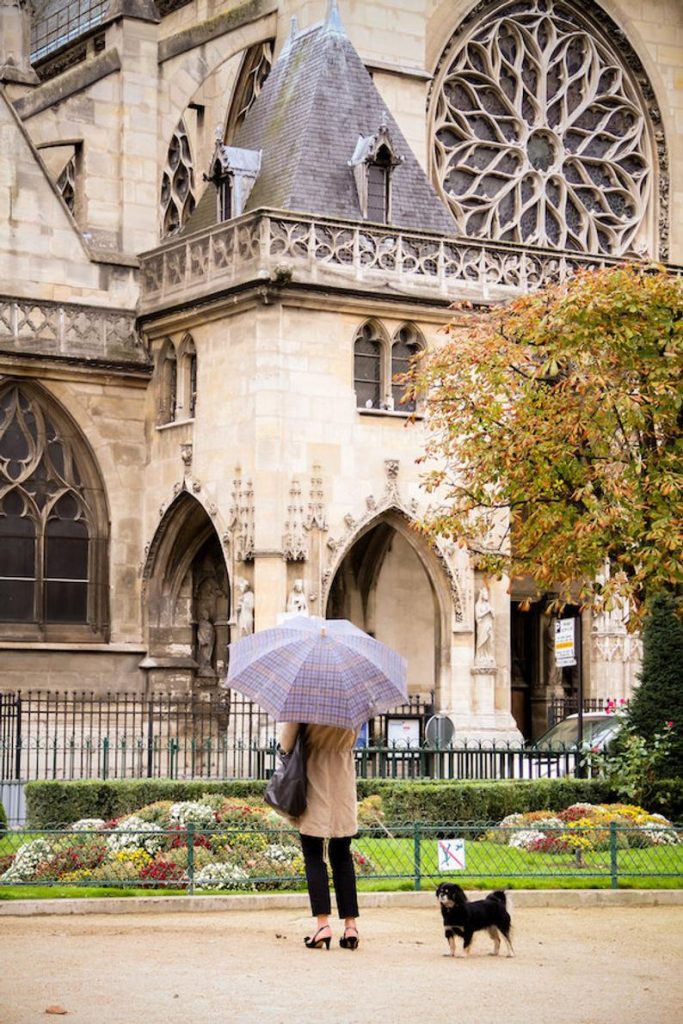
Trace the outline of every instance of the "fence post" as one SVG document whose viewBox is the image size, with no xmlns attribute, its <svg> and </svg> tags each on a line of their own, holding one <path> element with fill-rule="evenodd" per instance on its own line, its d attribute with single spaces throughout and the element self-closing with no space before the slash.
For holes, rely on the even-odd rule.
<svg viewBox="0 0 683 1024">
<path fill-rule="evenodd" d="M 16 719 L 15 742 L 15 763 L 14 767 L 15 773 L 14 778 L 20 781 L 21 777 L 22 732 L 22 699 L 19 693 L 16 699 Z"/>
<path fill-rule="evenodd" d="M 610 824 L 610 862 L 611 884 L 612 889 L 618 889 L 618 872 L 617 849 L 617 829 L 616 824 L 613 820 Z"/>
<path fill-rule="evenodd" d="M 153 778 L 153 760 L 154 736 L 153 695 L 149 697 L 148 706 L 147 739 L 147 764 L 146 769 L 148 778 Z"/>
<path fill-rule="evenodd" d="M 187 836 L 187 865 L 188 887 L 188 894 L 193 896 L 194 886 L 194 832 L 195 826 L 193 822 L 187 822 L 186 826 Z"/>
<path fill-rule="evenodd" d="M 417 891 L 421 890 L 421 838 L 420 821 L 414 822 L 414 884 Z"/>
<path fill-rule="evenodd" d="M 102 743 L 102 777 L 105 781 L 108 777 L 109 759 L 109 741 L 108 736 L 104 736 Z"/>
</svg>

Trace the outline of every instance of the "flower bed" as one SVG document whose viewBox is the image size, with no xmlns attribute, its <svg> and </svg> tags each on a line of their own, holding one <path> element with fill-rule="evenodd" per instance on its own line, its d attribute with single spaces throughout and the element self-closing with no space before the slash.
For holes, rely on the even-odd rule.
<svg viewBox="0 0 683 1024">
<path fill-rule="evenodd" d="M 651 814 L 637 806 L 621 804 L 599 804 L 576 803 L 562 811 L 551 814 L 540 811 L 509 815 L 501 821 L 497 828 L 487 833 L 486 840 L 531 852 L 558 853 L 569 851 L 601 851 L 609 849 L 611 840 L 610 825 L 616 826 L 616 842 L 620 848 L 640 848 L 678 844 L 678 835 L 671 822 L 659 814 Z"/>
<path fill-rule="evenodd" d="M 240 799 L 209 795 L 195 801 L 158 801 L 121 818 L 105 821 L 100 818 L 79 819 L 68 828 L 23 843 L 14 855 L 3 859 L 0 883 L 68 882 L 88 885 L 108 883 L 156 888 L 185 888 L 189 881 L 189 828 L 192 828 L 192 862 L 194 889 L 240 889 L 275 888 L 303 877 L 303 864 L 300 848 L 288 825 L 266 806 Z"/>
</svg>

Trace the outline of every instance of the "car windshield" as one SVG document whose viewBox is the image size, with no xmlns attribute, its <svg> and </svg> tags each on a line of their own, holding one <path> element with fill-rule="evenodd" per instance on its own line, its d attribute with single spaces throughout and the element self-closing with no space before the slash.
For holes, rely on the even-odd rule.
<svg viewBox="0 0 683 1024">
<path fill-rule="evenodd" d="M 554 747 L 568 747 L 576 745 L 578 741 L 578 718 L 568 718 L 554 726 L 533 745 L 544 750 Z M 613 717 L 594 719 L 584 718 L 583 725 L 583 743 L 591 746 L 602 745 L 615 730 L 616 723 Z"/>
</svg>

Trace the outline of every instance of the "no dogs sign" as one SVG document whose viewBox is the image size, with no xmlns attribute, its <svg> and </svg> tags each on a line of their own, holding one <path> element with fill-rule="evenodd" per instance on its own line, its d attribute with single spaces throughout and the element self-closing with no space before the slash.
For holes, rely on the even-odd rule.
<svg viewBox="0 0 683 1024">
<path fill-rule="evenodd" d="M 437 845 L 438 863 L 439 872 L 447 871 L 462 870 L 465 868 L 465 840 L 462 838 L 452 838 L 448 839 L 439 840 Z"/>
</svg>

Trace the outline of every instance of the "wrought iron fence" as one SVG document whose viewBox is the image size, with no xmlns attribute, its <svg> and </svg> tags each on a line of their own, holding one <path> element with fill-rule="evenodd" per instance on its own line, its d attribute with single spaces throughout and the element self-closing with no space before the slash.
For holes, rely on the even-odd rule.
<svg viewBox="0 0 683 1024">
<path fill-rule="evenodd" d="M 270 716 L 238 693 L 227 691 L 203 695 L 158 693 L 152 694 L 38 691 L 0 692 L 0 780 L 170 777 L 175 778 L 266 778 L 274 766 L 276 724 Z M 391 715 L 378 716 L 369 724 L 362 741 L 366 747 L 384 744 L 388 720 L 401 718 L 421 724 L 433 708 L 430 699 L 417 695 Z M 420 768 L 414 751 L 398 750 L 393 758 L 363 757 L 364 773 L 375 774 L 380 770 L 396 777 L 413 776 Z"/>
<path fill-rule="evenodd" d="M 679 887 L 683 885 L 683 830 L 669 825 L 620 827 L 613 822 L 602 827 L 545 827 L 543 843 L 531 836 L 528 825 L 518 828 L 482 823 L 429 823 L 413 822 L 362 829 L 354 841 L 353 853 L 360 889 L 415 889 L 447 879 L 475 887 L 523 887 L 532 879 L 546 886 L 620 887 Z M 110 887 L 187 892 L 301 890 L 306 886 L 298 833 L 271 816 L 263 826 L 219 823 L 207 828 L 188 821 L 170 828 L 128 817 L 118 824 L 87 820 L 68 829 L 9 833 L 0 840 L 0 886 L 49 886 Z"/>
<path fill-rule="evenodd" d="M 550 701 L 548 708 L 548 726 L 552 727 L 569 715 L 573 714 L 577 714 L 579 709 L 578 698 L 574 696 L 570 697 L 555 698 Z M 582 702 L 582 708 L 584 712 L 593 712 L 606 711 L 607 706 L 614 703 L 607 699 L 595 698 L 585 698 Z"/>
</svg>

